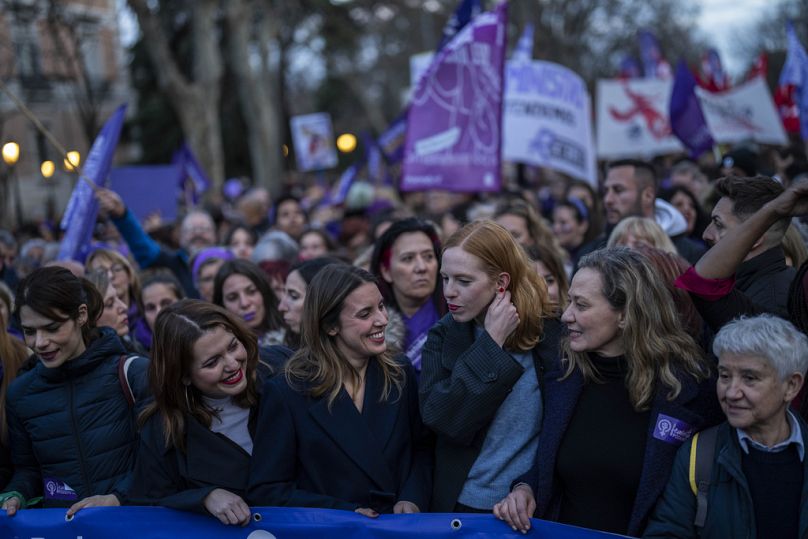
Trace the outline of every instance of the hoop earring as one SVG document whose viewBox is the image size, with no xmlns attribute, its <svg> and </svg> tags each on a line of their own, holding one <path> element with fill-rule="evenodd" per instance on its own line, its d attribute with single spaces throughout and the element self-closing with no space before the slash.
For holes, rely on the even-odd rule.
<svg viewBox="0 0 808 539">
<path fill-rule="evenodd" d="M 189 413 L 191 410 L 191 406 L 189 396 L 189 385 L 184 385 L 185 398 L 186 402 L 187 410 Z"/>
</svg>

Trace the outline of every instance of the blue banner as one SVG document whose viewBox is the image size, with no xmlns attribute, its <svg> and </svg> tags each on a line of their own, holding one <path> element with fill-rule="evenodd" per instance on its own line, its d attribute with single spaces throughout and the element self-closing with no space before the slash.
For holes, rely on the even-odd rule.
<svg viewBox="0 0 808 539">
<path fill-rule="evenodd" d="M 790 20 L 787 24 L 787 39 L 788 43 L 787 56 L 779 80 L 779 86 L 793 85 L 797 89 L 795 93 L 799 112 L 802 140 L 808 140 L 808 54 L 799 39 Z"/>
<path fill-rule="evenodd" d="M 180 164 L 168 165 L 143 165 L 112 168 L 110 175 L 110 188 L 121 196 L 127 207 L 141 222 L 148 218 L 151 214 L 158 213 L 163 221 L 173 221 L 177 216 L 178 183 L 184 174 Z"/>
<path fill-rule="evenodd" d="M 96 539 L 100 538 L 131 539 L 173 539 L 180 537 L 199 539 L 305 539 L 313 537 L 323 537 L 367 539 L 393 539 L 417 536 L 442 539 L 525 537 L 488 514 L 442 514 L 382 515 L 375 519 L 345 511 L 318 509 L 278 508 L 254 508 L 254 519 L 245 527 L 223 525 L 212 517 L 154 507 L 83 508 L 69 523 L 65 519 L 65 509 L 33 509 L 19 511 L 15 517 L 0 516 L 0 537 L 20 539 Z M 558 539 L 605 539 L 621 536 L 532 519 L 532 528 L 528 536 Z"/>
<path fill-rule="evenodd" d="M 689 150 L 692 158 L 696 158 L 713 147 L 714 141 L 707 123 L 698 98 L 695 92 L 696 81 L 683 58 L 678 64 L 670 99 L 669 112 L 671 130 Z"/>
<path fill-rule="evenodd" d="M 98 211 L 98 203 L 94 195 L 94 189 L 88 184 L 87 180 L 98 186 L 103 186 L 109 174 L 114 153 L 117 146 L 126 111 L 126 104 L 118 107 L 103 127 L 93 143 L 81 172 L 82 177 L 77 182 L 67 206 L 61 225 L 65 233 L 58 255 L 59 260 L 73 259 L 83 263 L 90 245 Z"/>
</svg>

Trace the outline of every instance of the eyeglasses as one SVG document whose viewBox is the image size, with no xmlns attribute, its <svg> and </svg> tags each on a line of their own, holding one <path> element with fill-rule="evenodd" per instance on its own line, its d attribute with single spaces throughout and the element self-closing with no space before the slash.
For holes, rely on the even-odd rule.
<svg viewBox="0 0 808 539">
<path fill-rule="evenodd" d="M 103 270 L 109 274 L 114 274 L 119 273 L 126 272 L 126 267 L 121 264 L 116 264 L 108 267 L 104 266 L 98 266 L 97 270 L 98 269 Z"/>
</svg>

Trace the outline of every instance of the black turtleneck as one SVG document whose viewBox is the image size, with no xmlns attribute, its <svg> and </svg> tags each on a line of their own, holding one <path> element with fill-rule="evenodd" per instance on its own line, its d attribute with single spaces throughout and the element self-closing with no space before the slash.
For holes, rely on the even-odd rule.
<svg viewBox="0 0 808 539">
<path fill-rule="evenodd" d="M 636 412 L 631 404 L 625 382 L 627 369 L 625 357 L 606 358 L 590 355 L 602 383 L 588 382 L 583 389 L 560 445 L 556 465 L 556 474 L 562 494 L 559 522 L 615 533 L 626 534 L 642 472 L 650 412 Z"/>
</svg>

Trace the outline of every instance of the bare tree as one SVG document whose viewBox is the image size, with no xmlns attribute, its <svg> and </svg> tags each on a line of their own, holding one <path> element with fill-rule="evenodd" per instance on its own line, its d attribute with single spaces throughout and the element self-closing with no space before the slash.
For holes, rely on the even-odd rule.
<svg viewBox="0 0 808 539">
<path fill-rule="evenodd" d="M 282 141 L 278 128 L 281 123 L 279 81 L 278 73 L 273 71 L 270 65 L 270 42 L 276 38 L 278 21 L 274 18 L 268 6 L 255 0 L 228 0 L 224 5 L 228 42 L 227 52 L 231 68 L 236 78 L 242 112 L 248 131 L 248 139 L 254 184 L 266 187 L 272 195 L 279 195 L 282 188 L 282 176 L 283 172 L 281 151 Z"/>
<path fill-rule="evenodd" d="M 217 22 L 219 11 L 219 0 L 196 0 L 188 3 L 191 15 L 191 25 L 193 65 L 191 78 L 184 76 L 169 46 L 169 38 L 159 18 L 159 13 L 149 6 L 159 3 L 146 0 L 127 0 L 129 5 L 136 14 L 148 53 L 154 65 L 159 86 L 165 92 L 178 116 L 185 136 L 200 162 L 213 181 L 214 192 L 218 192 L 224 180 L 224 154 L 219 113 L 223 66 Z"/>
</svg>

